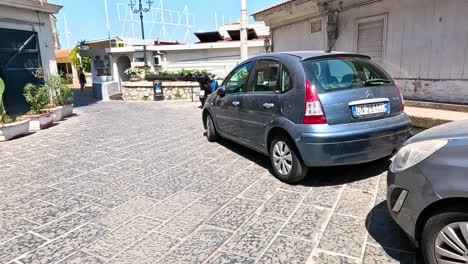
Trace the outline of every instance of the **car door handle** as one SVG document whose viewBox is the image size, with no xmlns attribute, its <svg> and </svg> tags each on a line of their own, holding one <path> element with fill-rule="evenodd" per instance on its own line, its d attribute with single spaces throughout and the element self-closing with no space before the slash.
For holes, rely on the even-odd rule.
<svg viewBox="0 0 468 264">
<path fill-rule="evenodd" d="M 240 102 L 238 101 L 234 101 L 233 100 L 232 105 L 237 107 L 238 105 L 239 107 Z"/>
<path fill-rule="evenodd" d="M 264 103 L 263 106 L 264 109 L 270 109 L 274 107 L 274 103 Z"/>
</svg>

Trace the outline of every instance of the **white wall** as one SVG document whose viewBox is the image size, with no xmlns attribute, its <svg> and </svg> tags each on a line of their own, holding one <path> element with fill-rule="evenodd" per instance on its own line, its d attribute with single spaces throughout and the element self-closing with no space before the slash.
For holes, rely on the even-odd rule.
<svg viewBox="0 0 468 264">
<path fill-rule="evenodd" d="M 40 47 L 42 66 L 45 73 L 57 73 L 57 66 L 55 56 L 54 42 L 49 14 L 45 13 L 35 13 L 37 12 L 21 9 L 1 6 L 0 11 L 0 18 L 15 19 L 15 22 L 11 22 L 0 21 L 0 28 L 12 29 L 30 31 L 34 31 L 38 33 L 38 38 Z M 24 22 L 16 22 L 19 20 L 26 21 Z M 40 23 L 44 23 L 44 25 L 38 25 Z M 38 24 L 32 24 L 37 22 Z"/>
<path fill-rule="evenodd" d="M 273 48 L 275 52 L 283 51 L 306 50 L 321 50 L 325 49 L 326 45 L 325 20 L 325 18 L 319 18 L 314 20 L 308 19 L 304 20 L 291 24 L 277 28 L 273 30 L 272 38 L 273 42 Z M 322 23 L 322 32 L 311 33 L 311 21 L 316 21 L 321 19 Z"/>
<path fill-rule="evenodd" d="M 339 29 L 340 35 L 333 50 L 356 52 L 357 33 L 356 20 L 377 15 L 387 15 L 386 41 L 384 45 L 383 66 L 402 86 L 406 98 L 461 103 L 468 103 L 468 0 L 384 0 L 371 4 L 346 10 L 339 14 Z M 307 20 L 274 29 L 273 38 L 276 51 L 307 49 L 324 49 L 325 44 L 320 47 L 315 43 L 326 43 L 325 26 L 322 27 L 323 33 L 319 37 L 318 33 L 310 34 Z"/>
</svg>

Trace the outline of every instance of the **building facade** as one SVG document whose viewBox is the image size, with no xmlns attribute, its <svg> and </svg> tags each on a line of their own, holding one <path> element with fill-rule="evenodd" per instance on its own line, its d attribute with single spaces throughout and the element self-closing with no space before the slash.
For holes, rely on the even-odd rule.
<svg viewBox="0 0 468 264">
<path fill-rule="evenodd" d="M 291 0 L 253 14 L 255 20 L 264 21 L 272 30 L 273 51 L 302 50 L 325 50 L 331 47 L 335 50 L 367 54 L 384 67 L 399 83 L 402 87 L 405 98 L 409 99 L 468 104 L 468 15 L 468 1 L 460 0 L 365 0 L 325 1 Z"/>
<path fill-rule="evenodd" d="M 0 3 L 0 77 L 5 81 L 6 89 L 4 100 L 7 111 L 13 113 L 26 111 L 28 108 L 23 96 L 23 87 L 28 82 L 36 82 L 37 80 L 33 74 L 37 69 L 41 69 L 46 73 L 57 73 L 57 66 L 55 58 L 55 43 L 52 28 L 52 22 L 51 15 L 59 12 L 61 6 L 51 4 L 44 0 L 42 2 L 38 0 L 2 0 Z"/>
</svg>

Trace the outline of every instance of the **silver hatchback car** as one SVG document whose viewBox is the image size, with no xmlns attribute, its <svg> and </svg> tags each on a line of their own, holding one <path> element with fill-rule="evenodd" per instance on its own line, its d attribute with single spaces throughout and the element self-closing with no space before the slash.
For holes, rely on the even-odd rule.
<svg viewBox="0 0 468 264">
<path fill-rule="evenodd" d="M 335 52 L 330 53 L 321 51 L 299 51 L 293 52 L 263 54 L 244 61 L 229 74 L 221 86 L 207 98 L 203 111 L 203 123 L 207 131 L 208 140 L 213 141 L 219 136 L 227 138 L 270 156 L 274 173 L 280 180 L 291 183 L 302 180 L 310 167 L 343 165 L 363 163 L 379 159 L 390 155 L 402 145 L 409 135 L 410 121 L 404 111 L 404 106 L 400 88 L 384 70 L 366 55 Z"/>
<path fill-rule="evenodd" d="M 442 125 L 425 131 L 409 139 L 395 157 L 388 174 L 388 180 L 387 201 L 390 212 L 395 220 L 415 244 L 419 245 L 426 263 L 433 264 L 468 264 L 468 120 Z"/>
</svg>

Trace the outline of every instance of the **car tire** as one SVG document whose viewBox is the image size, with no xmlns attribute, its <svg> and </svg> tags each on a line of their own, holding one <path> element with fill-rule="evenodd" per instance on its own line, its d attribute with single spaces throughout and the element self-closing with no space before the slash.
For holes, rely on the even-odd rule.
<svg viewBox="0 0 468 264">
<path fill-rule="evenodd" d="M 271 165 L 276 177 L 280 180 L 286 183 L 291 184 L 296 183 L 304 179 L 307 173 L 308 169 L 303 162 L 299 155 L 295 145 L 290 138 L 284 136 L 280 136 L 273 139 L 270 145 L 270 155 Z M 283 150 L 279 148 L 284 147 Z"/>
<path fill-rule="evenodd" d="M 421 238 L 421 250 L 422 256 L 427 264 L 439 264 L 437 259 L 439 255 L 436 250 L 436 245 L 438 245 L 441 240 L 437 240 L 441 231 L 445 228 L 449 226 L 454 230 L 457 230 L 458 222 L 463 222 L 468 224 L 468 211 L 465 209 L 460 209 L 460 211 L 452 210 L 452 212 L 445 212 L 437 214 L 433 216 L 426 222 L 424 226 L 423 231 Z M 450 251 L 456 252 L 456 249 L 451 249 L 447 244 L 442 246 L 443 248 Z M 468 255 L 465 254 L 464 256 L 468 261 Z M 461 240 L 466 244 L 468 241 Z M 458 235 L 462 235 L 459 232 Z"/>
<path fill-rule="evenodd" d="M 208 114 L 206 118 L 206 136 L 209 142 L 214 142 L 218 140 L 218 136 L 216 130 L 212 117 Z"/>
</svg>

